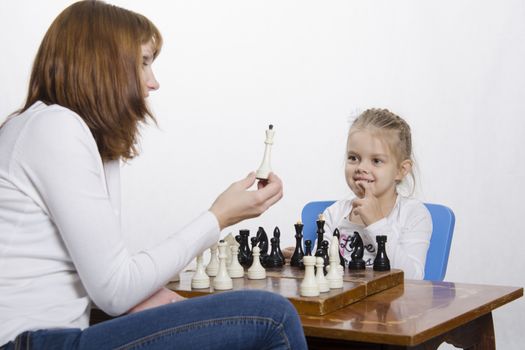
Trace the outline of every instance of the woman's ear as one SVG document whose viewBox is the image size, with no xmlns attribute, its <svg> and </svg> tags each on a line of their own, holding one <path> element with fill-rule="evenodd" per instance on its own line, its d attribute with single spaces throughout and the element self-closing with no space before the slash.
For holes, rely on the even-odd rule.
<svg viewBox="0 0 525 350">
<path fill-rule="evenodd" d="M 399 169 L 396 178 L 397 181 L 402 181 L 405 176 L 410 173 L 410 172 L 412 168 L 412 162 L 410 159 L 406 159 L 400 163 Z"/>
</svg>

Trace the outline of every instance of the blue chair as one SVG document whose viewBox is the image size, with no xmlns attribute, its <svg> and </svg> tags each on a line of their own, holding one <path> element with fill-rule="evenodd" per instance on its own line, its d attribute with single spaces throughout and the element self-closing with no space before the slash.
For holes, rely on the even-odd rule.
<svg viewBox="0 0 525 350">
<path fill-rule="evenodd" d="M 442 281 L 445 276 L 447 268 L 450 249 L 455 223 L 455 216 L 452 210 L 444 205 L 436 204 L 424 203 L 432 216 L 433 230 L 427 255 L 425 267 L 425 273 L 424 280 Z M 314 201 L 306 204 L 302 210 L 303 234 L 305 241 L 309 239 L 313 242 L 316 240 L 316 232 L 317 228 L 316 223 L 319 214 L 323 212 L 328 206 L 332 205 L 336 201 Z"/>
</svg>

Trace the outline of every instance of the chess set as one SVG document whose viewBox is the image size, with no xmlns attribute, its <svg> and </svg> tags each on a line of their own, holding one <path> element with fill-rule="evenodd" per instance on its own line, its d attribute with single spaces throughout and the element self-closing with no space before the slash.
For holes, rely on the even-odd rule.
<svg viewBox="0 0 525 350">
<path fill-rule="evenodd" d="M 178 280 L 169 283 L 167 287 L 186 297 L 195 297 L 227 290 L 262 289 L 281 294 L 293 303 L 300 315 L 324 315 L 371 295 L 403 283 L 404 278 L 402 270 L 391 269 L 385 248 L 386 236 L 377 236 L 378 249 L 373 267 L 366 267 L 363 258 L 363 242 L 356 231 L 352 237 L 355 246 L 348 267 L 340 252 L 339 231 L 335 230 L 331 239 L 325 240 L 324 219 L 321 213 L 317 221 L 317 235 L 315 251 L 311 240 L 303 240 L 303 225 L 300 221 L 294 225 L 296 244 L 295 250 L 288 262 L 280 248 L 281 231 L 275 226 L 271 240 L 262 226 L 259 228 L 255 236 L 250 238 L 250 231 L 242 228 L 234 238 L 231 233 L 210 248 L 210 258 L 205 267 L 202 253 L 197 257 L 195 270 L 181 273 Z M 266 180 L 270 172 L 270 152 L 274 134 L 273 126 L 271 124 L 266 132 L 265 150 L 262 164 L 256 174 L 257 179 Z"/>
</svg>

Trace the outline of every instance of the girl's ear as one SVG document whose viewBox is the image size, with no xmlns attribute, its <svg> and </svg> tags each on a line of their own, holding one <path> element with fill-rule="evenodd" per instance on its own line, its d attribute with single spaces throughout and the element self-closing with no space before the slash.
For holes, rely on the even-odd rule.
<svg viewBox="0 0 525 350">
<path fill-rule="evenodd" d="M 400 164 L 397 176 L 396 175 L 396 180 L 400 182 L 401 181 L 402 181 L 405 176 L 410 173 L 410 172 L 412 168 L 412 161 L 409 159 L 403 160 Z"/>
</svg>

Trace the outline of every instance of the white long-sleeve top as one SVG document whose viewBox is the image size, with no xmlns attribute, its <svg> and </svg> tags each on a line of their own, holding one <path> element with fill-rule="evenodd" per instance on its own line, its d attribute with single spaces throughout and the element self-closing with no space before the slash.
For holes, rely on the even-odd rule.
<svg viewBox="0 0 525 350">
<path fill-rule="evenodd" d="M 323 214 L 325 219 L 325 231 L 331 233 L 338 227 L 340 234 L 340 249 L 345 259 L 349 262 L 352 249 L 349 248 L 350 238 L 355 230 L 359 233 L 364 243 L 364 254 L 363 258 L 368 266 L 372 266 L 377 250 L 376 235 L 387 235 L 386 252 L 390 261 L 391 267 L 403 270 L 405 278 L 414 279 L 423 279 L 424 275 L 426 257 L 432 231 L 432 222 L 430 214 L 424 204 L 413 198 L 409 198 L 398 195 L 394 207 L 386 217 L 368 226 L 365 226 L 350 222 L 348 217 L 352 207 L 352 199 L 339 200 L 325 210 Z"/>
<path fill-rule="evenodd" d="M 91 301 L 110 315 L 122 314 L 165 284 L 197 255 L 218 240 L 220 231 L 216 217 L 209 210 L 203 213 L 185 227 L 151 249 L 131 254 L 124 244 L 120 223 L 120 174 L 118 161 L 103 163 L 92 135 L 84 121 L 72 111 L 57 105 L 50 106 L 37 102 L 25 112 L 8 120 L 0 129 L 0 346 L 24 331 L 44 328 L 67 327 L 84 328 L 88 326 Z"/>
</svg>

